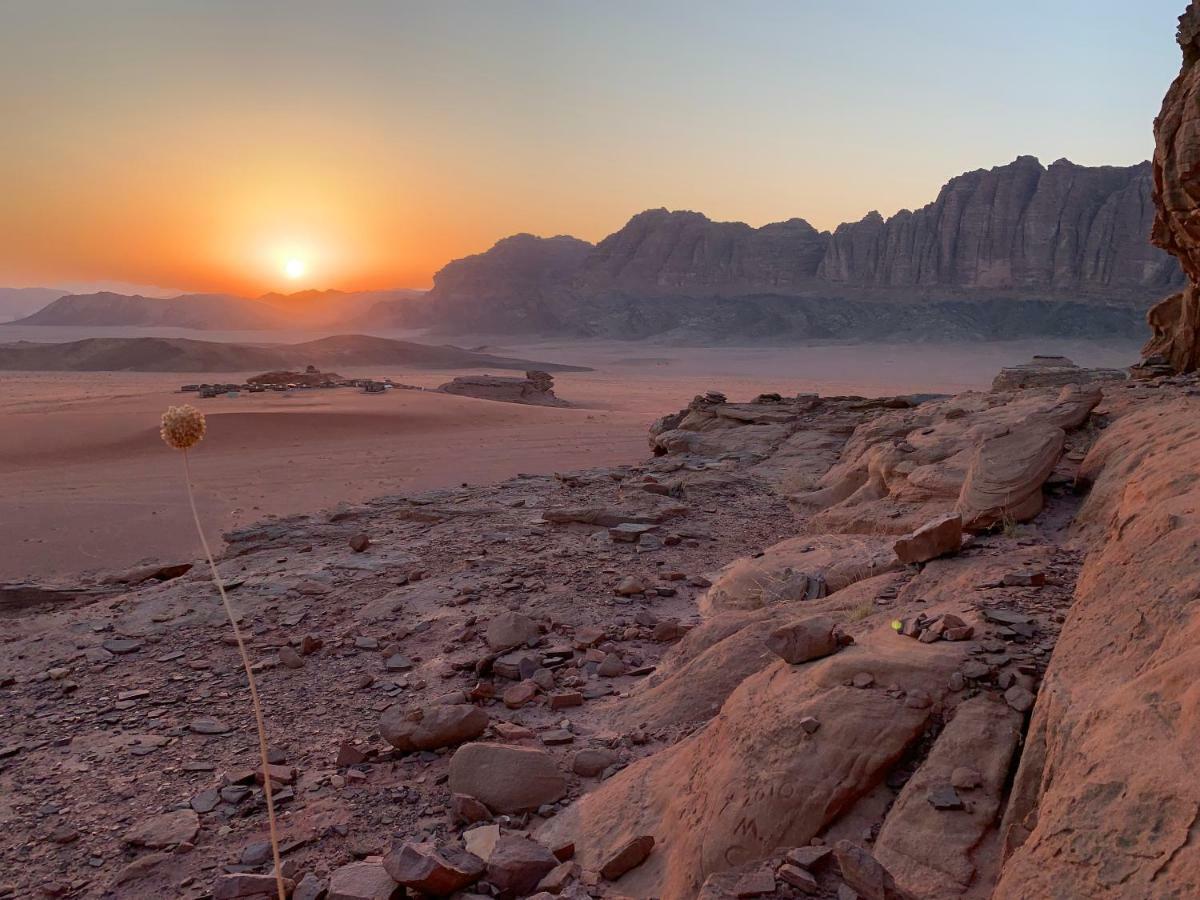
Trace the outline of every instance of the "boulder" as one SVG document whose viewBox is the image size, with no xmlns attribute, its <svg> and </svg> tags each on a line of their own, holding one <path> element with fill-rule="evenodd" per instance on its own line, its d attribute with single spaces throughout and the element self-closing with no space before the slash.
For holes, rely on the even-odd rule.
<svg viewBox="0 0 1200 900">
<path fill-rule="evenodd" d="M 766 646 L 776 655 L 789 664 L 797 665 L 832 654 L 841 648 L 840 633 L 835 622 L 827 617 L 819 616 L 804 619 L 785 625 L 770 632 L 765 639 Z"/>
<path fill-rule="evenodd" d="M 541 750 L 497 744 L 472 743 L 461 746 L 451 758 L 449 770 L 449 787 L 452 792 L 474 796 L 495 813 L 517 813 L 559 800 L 567 792 L 566 780 L 549 754 Z"/>
<path fill-rule="evenodd" d="M 425 750 L 434 750 L 455 745 L 478 737 L 488 728 L 489 715 L 481 708 L 466 704 L 435 705 L 415 710 L 407 710 L 398 703 L 385 710 L 380 721 L 380 734 L 396 749 L 406 752 Z"/>
<path fill-rule="evenodd" d="M 506 611 L 491 617 L 486 627 L 485 638 L 490 649 L 496 652 L 501 652 L 536 641 L 540 635 L 537 624 L 531 618 L 516 612 Z"/>
<path fill-rule="evenodd" d="M 957 513 L 950 513 L 938 517 L 926 523 L 912 533 L 898 539 L 893 546 L 898 559 L 905 564 L 921 563 L 956 551 L 961 547 L 962 525 L 962 516 Z"/>
<path fill-rule="evenodd" d="M 601 865 L 599 870 L 602 877 L 610 881 L 615 881 L 644 862 L 649 856 L 655 844 L 654 836 L 642 835 L 632 839 L 618 849 Z"/>
<path fill-rule="evenodd" d="M 407 888 L 411 888 L 429 896 L 440 897 L 447 896 L 472 884 L 482 876 L 486 868 L 483 860 L 464 849 L 452 846 L 437 847 L 430 843 L 419 844 L 407 843 L 387 854 L 383 861 L 384 869 L 392 879 Z"/>
<path fill-rule="evenodd" d="M 1040 513 L 1043 503 L 1042 485 L 1056 465 L 1063 449 L 1065 434 L 1061 428 L 1047 423 L 1032 421 L 983 442 L 972 459 L 956 507 L 956 512 L 961 516 L 963 528 L 969 531 L 984 531 L 1001 524 L 1027 521 Z"/>
<path fill-rule="evenodd" d="M 534 892 L 542 879 L 558 866 L 559 861 L 548 848 L 534 840 L 520 835 L 511 834 L 503 836 L 497 841 L 487 864 L 487 879 L 497 890 L 500 899 L 524 897 Z"/>
</svg>

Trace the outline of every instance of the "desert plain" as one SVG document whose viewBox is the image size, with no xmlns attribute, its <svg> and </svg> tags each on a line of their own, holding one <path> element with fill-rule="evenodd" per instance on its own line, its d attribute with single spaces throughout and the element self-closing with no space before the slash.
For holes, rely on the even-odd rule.
<svg viewBox="0 0 1200 900">
<path fill-rule="evenodd" d="M 877 396 L 986 390 L 1001 367 L 1027 361 L 1033 354 L 1063 354 L 1082 366 L 1121 367 L 1137 359 L 1134 343 L 1046 340 L 963 344 L 828 344 L 705 348 L 637 343 L 549 340 L 505 344 L 485 337 L 464 347 L 485 343 L 487 353 L 588 367 L 593 371 L 555 374 L 555 392 L 571 407 L 550 408 L 399 389 L 375 396 L 346 388 L 199 399 L 178 391 L 182 383 L 240 381 L 256 373 L 8 372 L 0 374 L 0 547 L 0 580 L 69 581 L 82 574 L 120 570 L 144 560 L 194 560 L 200 550 L 186 506 L 180 458 L 161 443 L 157 432 L 159 415 L 171 404 L 197 403 L 208 418 L 208 436 L 190 460 L 202 516 L 216 546 L 223 532 L 274 516 L 311 513 L 376 496 L 498 481 L 521 473 L 542 474 L 633 463 L 645 458 L 647 426 L 658 416 L 686 405 L 693 396 L 715 388 L 738 400 L 764 393 Z M 346 377 L 390 377 L 396 382 L 430 389 L 472 370 L 420 370 L 378 367 L 338 369 Z M 0 327 L 0 342 L 35 339 L 60 342 L 90 335 L 79 329 L 9 327 Z M 223 340 L 248 340 L 255 334 L 220 335 Z"/>
</svg>

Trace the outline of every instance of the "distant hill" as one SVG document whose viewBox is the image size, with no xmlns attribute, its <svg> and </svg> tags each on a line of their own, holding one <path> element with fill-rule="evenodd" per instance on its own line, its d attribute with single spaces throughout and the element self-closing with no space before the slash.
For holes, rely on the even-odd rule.
<svg viewBox="0 0 1200 900">
<path fill-rule="evenodd" d="M 46 298 L 36 311 L 13 323 L 32 326 L 169 327 L 203 330 L 276 330 L 354 327 L 372 307 L 382 303 L 399 303 L 422 295 L 420 291 L 399 289 L 384 291 L 343 292 L 337 291 L 307 291 L 290 294 L 271 293 L 253 299 L 221 294 L 188 294 L 167 298 L 101 292 L 89 294 L 55 295 L 58 299 Z"/>
<path fill-rule="evenodd" d="M 240 372 L 303 368 L 308 365 L 324 368 L 359 366 L 390 366 L 437 370 L 472 368 L 505 370 L 590 371 L 586 368 L 479 353 L 448 345 L 438 346 L 359 335 L 341 335 L 295 344 L 238 344 L 175 338 L 95 338 L 63 343 L 18 342 L 0 345 L 0 371 L 120 371 L 143 372 Z"/>
<path fill-rule="evenodd" d="M 64 296 L 15 324 L 45 326 L 79 326 L 172 327 L 217 330 L 248 330 L 286 328 L 287 318 L 283 312 L 269 305 L 228 295 L 214 294 L 196 294 L 167 298 L 159 298 L 102 292 L 100 293 Z"/>
<path fill-rule="evenodd" d="M 6 323 L 29 315 L 36 312 L 48 304 L 67 293 L 66 291 L 51 288 L 32 287 L 28 288 L 0 288 L 0 323 Z"/>
</svg>

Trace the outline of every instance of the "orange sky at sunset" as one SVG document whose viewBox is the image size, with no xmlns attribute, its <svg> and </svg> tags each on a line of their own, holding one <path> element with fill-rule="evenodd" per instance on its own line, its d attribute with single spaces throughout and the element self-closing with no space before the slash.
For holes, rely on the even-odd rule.
<svg viewBox="0 0 1200 900">
<path fill-rule="evenodd" d="M 948 176 L 1027 153 L 1091 164 L 1130 164 L 1150 155 L 1149 116 L 1175 66 L 1169 27 L 1179 0 L 1146 3 L 972 4 L 930 2 L 918 13 L 880 2 L 661 3 L 623 6 L 619 16 L 604 4 L 481 3 L 115 2 L 15 0 L 0 7 L 0 196 L 0 286 L 79 284 L 107 279 L 193 291 L 263 292 L 268 290 L 424 287 L 442 264 L 519 231 L 599 239 L 647 207 L 687 208 L 756 225 L 800 215 L 819 227 L 930 202 Z M 1047 17 L 1084 34 L 1064 48 Z M 297 278 L 284 273 L 289 259 L 303 264 Z M 1034 32 L 1022 25 L 1025 15 L 1043 20 Z M 1002 62 L 1010 75 L 999 84 L 993 74 Z"/>
</svg>

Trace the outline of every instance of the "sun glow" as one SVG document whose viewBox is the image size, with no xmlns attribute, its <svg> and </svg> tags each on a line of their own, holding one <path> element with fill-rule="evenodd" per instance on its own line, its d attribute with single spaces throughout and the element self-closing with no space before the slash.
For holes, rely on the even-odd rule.
<svg viewBox="0 0 1200 900">
<path fill-rule="evenodd" d="M 307 270 L 307 266 L 303 260 L 296 258 L 291 258 L 286 261 L 284 265 L 284 274 L 290 279 L 298 279 L 304 276 Z"/>
</svg>

